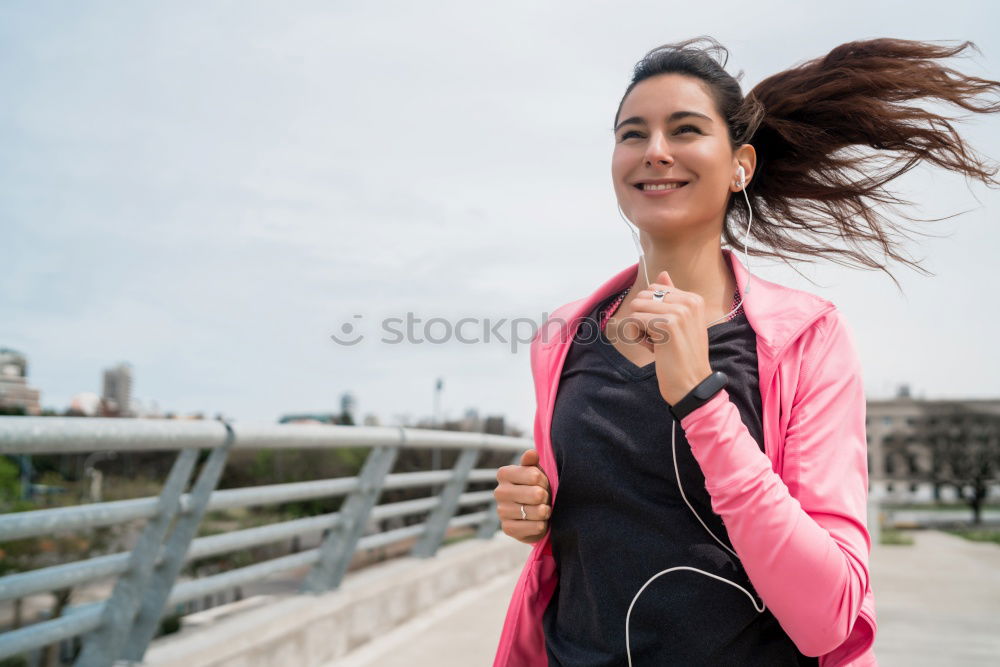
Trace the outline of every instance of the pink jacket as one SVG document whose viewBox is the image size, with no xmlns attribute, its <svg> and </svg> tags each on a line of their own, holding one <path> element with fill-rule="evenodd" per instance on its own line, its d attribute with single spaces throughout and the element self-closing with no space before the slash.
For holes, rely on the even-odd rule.
<svg viewBox="0 0 1000 667">
<path fill-rule="evenodd" d="M 714 511 L 723 518 L 730 539 L 758 593 L 802 654 L 820 657 L 820 667 L 877 665 L 872 648 L 877 627 L 868 563 L 871 543 L 866 523 L 868 475 L 867 471 L 866 406 L 860 363 L 851 330 L 834 304 L 820 297 L 755 277 L 742 307 L 756 335 L 765 453 L 751 436 L 725 389 L 679 422 L 704 475 Z M 550 437 L 552 415 L 560 373 L 577 325 L 600 301 L 634 282 L 638 267 L 636 263 L 611 278 L 588 297 L 559 307 L 540 329 L 529 348 L 537 402 L 533 436 L 542 469 L 549 479 L 553 508 L 556 502 L 559 482 Z M 548 532 L 534 545 L 518 579 L 503 626 L 493 667 L 547 667 L 542 618 L 557 581 Z M 742 295 L 748 273 L 733 251 L 724 248 Z"/>
</svg>

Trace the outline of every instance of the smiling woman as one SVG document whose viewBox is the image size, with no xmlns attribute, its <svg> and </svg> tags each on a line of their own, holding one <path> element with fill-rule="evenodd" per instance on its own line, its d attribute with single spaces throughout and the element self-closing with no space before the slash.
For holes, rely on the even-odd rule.
<svg viewBox="0 0 1000 667">
<path fill-rule="evenodd" d="M 1000 186 L 947 121 L 912 98 L 938 99 L 981 113 L 1000 112 L 1000 104 L 977 103 L 975 95 L 1000 92 L 1000 82 L 962 75 L 934 61 L 961 53 L 969 41 L 952 48 L 908 40 L 882 39 L 846 43 L 819 58 L 763 80 L 746 95 L 713 55 L 727 52 L 718 42 L 699 49 L 700 38 L 653 49 L 639 62 L 615 115 L 611 174 L 620 214 L 636 227 L 642 261 L 622 269 L 589 295 L 557 308 L 548 322 L 571 328 L 553 336 L 548 324 L 531 343 L 531 362 L 536 391 L 535 448 L 497 473 L 496 508 L 506 534 L 534 546 L 512 596 L 494 663 L 495 667 L 646 665 L 875 666 L 876 613 L 868 566 L 866 405 L 862 369 L 851 329 L 834 304 L 814 294 L 758 278 L 723 243 L 784 260 L 828 257 L 841 264 L 889 271 L 871 250 L 919 269 L 892 241 L 903 228 L 874 205 L 899 201 L 881 187 L 923 160 Z M 890 166 L 870 170 L 871 150 Z"/>
</svg>

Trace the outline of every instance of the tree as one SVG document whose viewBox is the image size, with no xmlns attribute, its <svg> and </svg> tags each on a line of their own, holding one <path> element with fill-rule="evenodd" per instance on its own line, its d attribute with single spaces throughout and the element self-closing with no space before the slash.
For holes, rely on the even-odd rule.
<svg viewBox="0 0 1000 667">
<path fill-rule="evenodd" d="M 102 526 L 87 531 L 30 537 L 0 542 L 0 576 L 71 562 L 75 562 L 107 553 L 118 540 L 118 528 L 114 526 Z M 31 511 L 42 508 L 32 501 L 20 499 L 19 469 L 6 457 L 0 455 L 0 513 Z M 65 588 L 50 591 L 54 601 L 48 618 L 53 619 L 61 617 L 71 600 L 73 588 Z M 58 642 L 45 648 L 41 664 L 46 666 L 58 664 Z M 24 621 L 22 599 L 14 599 L 13 604 L 13 630 L 21 627 Z M 61 498 L 62 503 L 68 502 L 70 498 Z M 53 472 L 53 481 L 59 481 Z"/>
<path fill-rule="evenodd" d="M 991 485 L 1000 482 L 1000 414 L 978 410 L 965 404 L 951 402 L 930 404 L 924 408 L 924 414 L 914 418 L 909 429 L 892 432 L 886 439 L 887 456 L 905 459 L 912 477 L 932 482 L 936 486 L 951 486 L 955 489 L 959 498 L 968 503 L 973 513 L 973 524 L 981 524 L 981 511 Z"/>
</svg>

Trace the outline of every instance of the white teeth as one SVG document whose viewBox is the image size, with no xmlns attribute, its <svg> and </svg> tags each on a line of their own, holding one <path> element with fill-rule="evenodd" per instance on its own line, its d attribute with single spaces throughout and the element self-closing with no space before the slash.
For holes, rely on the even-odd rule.
<svg viewBox="0 0 1000 667">
<path fill-rule="evenodd" d="M 676 189 L 686 184 L 683 183 L 671 183 L 667 184 L 643 184 L 643 190 L 659 190 Z"/>
</svg>

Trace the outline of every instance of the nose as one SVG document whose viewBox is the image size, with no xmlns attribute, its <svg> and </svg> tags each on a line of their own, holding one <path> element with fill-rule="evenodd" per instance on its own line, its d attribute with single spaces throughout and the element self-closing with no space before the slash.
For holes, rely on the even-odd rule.
<svg viewBox="0 0 1000 667">
<path fill-rule="evenodd" d="M 658 132 L 651 135 L 645 154 L 645 160 L 646 166 L 651 166 L 655 163 L 664 165 L 672 163 L 672 157 L 669 150 L 669 143 Z"/>
</svg>

